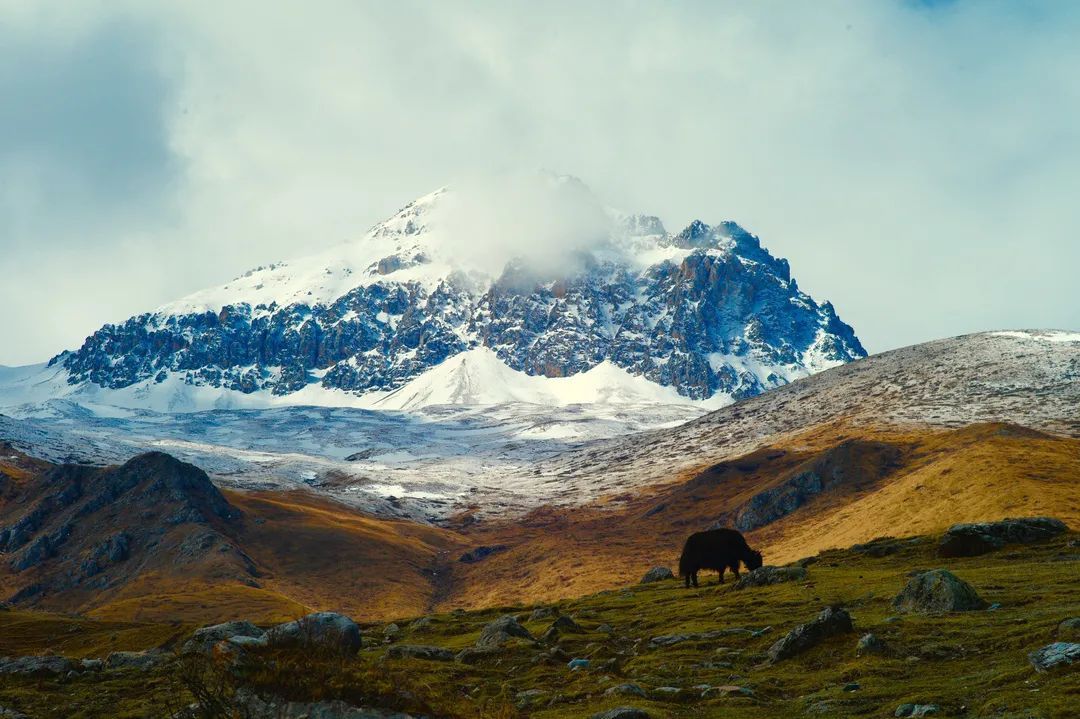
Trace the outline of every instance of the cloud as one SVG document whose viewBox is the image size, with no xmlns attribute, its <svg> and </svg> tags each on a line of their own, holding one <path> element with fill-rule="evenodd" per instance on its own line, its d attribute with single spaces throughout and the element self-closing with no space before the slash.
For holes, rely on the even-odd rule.
<svg viewBox="0 0 1080 719">
<path fill-rule="evenodd" d="M 1 45 L 54 63 L 76 55 L 87 73 L 119 56 L 107 76 L 85 80 L 93 86 L 136 72 L 138 91 L 106 106 L 117 111 L 139 104 L 111 136 L 80 125 L 80 117 L 41 126 L 54 147 L 4 174 L 6 215 L 37 231 L 16 233 L 1 219 L 0 249 L 18 269 L 0 277 L 0 303 L 21 308 L 7 321 L 18 342 L 0 345 L 0 362 L 34 361 L 75 343 L 103 321 L 116 320 L 264 263 L 355 237 L 421 193 L 522 168 L 547 167 L 583 178 L 606 205 L 660 215 L 670 228 L 731 218 L 758 234 L 773 253 L 788 257 L 800 285 L 819 299 L 830 299 L 873 351 L 947 335 L 999 327 L 1080 327 L 1074 272 L 1080 264 L 1080 219 L 1072 209 L 1080 172 L 1080 96 L 1072 77 L 1079 55 L 1080 8 L 1068 3 L 838 2 L 828 4 L 710 3 L 304 3 L 65 3 L 66 13 L 45 23 L 32 5 L 0 2 Z M 106 158 L 103 179 L 79 193 L 28 193 L 53 156 L 73 159 L 67 186 L 76 187 Z M 56 37 L 81 38 L 82 55 L 57 45 Z M 51 97 L 63 91 L 43 79 L 35 84 Z"/>
</svg>

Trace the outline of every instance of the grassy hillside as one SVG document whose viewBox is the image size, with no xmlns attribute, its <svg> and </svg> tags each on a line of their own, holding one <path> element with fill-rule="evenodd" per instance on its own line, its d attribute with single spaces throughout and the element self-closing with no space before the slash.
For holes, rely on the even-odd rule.
<svg viewBox="0 0 1080 719">
<path fill-rule="evenodd" d="M 1067 718 L 1080 703 L 1080 664 L 1048 673 L 1035 673 L 1026 654 L 1055 640 L 1061 620 L 1080 615 L 1080 536 L 1072 532 L 1040 545 L 1012 545 L 978 558 L 940 559 L 933 538 L 895 543 L 893 553 L 878 558 L 863 551 L 833 550 L 819 554 L 802 581 L 738 590 L 730 583 L 687 590 L 675 581 L 628 586 L 555 604 L 559 613 L 570 616 L 585 630 L 536 643 L 518 640 L 467 662 L 388 658 L 383 624 L 364 623 L 365 646 L 354 660 L 276 654 L 262 657 L 239 683 L 304 700 L 340 698 L 357 705 L 393 706 L 440 716 L 578 718 L 616 706 L 637 706 L 655 717 L 891 716 L 900 703 L 937 704 L 942 716 Z M 189 701 L 172 668 L 145 673 L 122 670 L 83 675 L 71 680 L 1 678 L 0 706 L 17 709 L 33 717 L 152 716 L 169 702 Z M 190 626 L 116 623 L 16 611 L 0 611 L 0 656 L 54 651 L 75 656 L 101 655 L 107 650 L 171 646 Z M 913 571 L 944 566 L 971 584 L 994 609 L 932 616 L 899 615 L 890 604 Z M 544 634 L 552 619 L 531 619 L 532 604 L 434 615 L 418 626 L 403 616 L 393 643 L 436 645 L 456 652 L 473 644 L 486 623 L 507 612 L 517 615 L 536 638 Z M 855 632 L 829 638 L 802 655 L 767 665 L 765 652 L 783 634 L 830 605 L 844 606 L 854 618 Z M 860 636 L 871 631 L 887 644 L 887 654 L 859 657 L 854 649 Z M 659 647 L 653 636 L 723 632 Z M 604 692 L 620 684 L 634 684 L 644 695 L 610 696 Z M 588 658 L 590 667 L 571 671 L 566 664 L 572 658 Z"/>
</svg>

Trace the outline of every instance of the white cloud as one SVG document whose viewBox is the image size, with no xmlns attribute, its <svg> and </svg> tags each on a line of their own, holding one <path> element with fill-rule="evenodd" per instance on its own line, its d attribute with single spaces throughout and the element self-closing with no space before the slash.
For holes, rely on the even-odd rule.
<svg viewBox="0 0 1080 719">
<path fill-rule="evenodd" d="M 48 46 L 59 37 L 71 42 L 110 21 L 153 36 L 154 55 L 145 58 L 169 89 L 161 95 L 167 143 L 179 173 L 123 215 L 80 215 L 77 228 L 28 221 L 16 229 L 0 220 L 0 247 L 14 271 L 0 273 L 0 302 L 10 309 L 0 362 L 32 361 L 74 344 L 95 327 L 234 276 L 246 268 L 360 235 L 373 223 L 433 188 L 520 168 L 544 167 L 580 176 L 611 206 L 661 215 L 668 226 L 730 218 L 759 234 L 771 250 L 790 259 L 799 284 L 820 299 L 831 299 L 872 351 L 978 329 L 1025 326 L 1080 327 L 1075 268 L 1080 266 L 1079 218 L 1072 208 L 1080 174 L 1080 96 L 1072 77 L 1080 55 L 1074 39 L 1080 24 L 1075 6 L 1057 3 L 734 3 L 491 3 L 243 3 L 109 4 L 67 2 L 61 18 L 0 0 L 0 30 Z M 64 197 L 33 213 L 69 213 Z M 26 227 L 43 230 L 28 242 Z"/>
</svg>

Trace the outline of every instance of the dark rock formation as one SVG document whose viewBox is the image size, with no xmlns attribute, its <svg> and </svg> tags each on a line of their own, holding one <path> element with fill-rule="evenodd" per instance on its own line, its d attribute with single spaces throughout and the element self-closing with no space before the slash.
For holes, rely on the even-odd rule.
<svg viewBox="0 0 1080 719">
<path fill-rule="evenodd" d="M 749 587 L 765 586 L 792 581 L 801 581 L 807 577 L 807 570 L 800 566 L 785 567 L 763 566 L 742 576 L 735 584 L 735 589 L 743 589 Z"/>
<path fill-rule="evenodd" d="M 1007 519 L 994 522 L 962 524 L 954 525 L 948 529 L 941 539 L 938 549 L 939 557 L 956 557 L 977 556 L 1001 548 L 1007 544 L 1022 543 L 1030 543 L 1047 540 L 1068 530 L 1067 526 L 1059 520 L 1048 517 L 1032 517 L 1026 518 Z"/>
<path fill-rule="evenodd" d="M 535 639 L 532 635 L 513 615 L 505 615 L 491 622 L 484 627 L 476 643 L 476 647 L 498 647 L 515 637 L 532 641 Z"/>
<path fill-rule="evenodd" d="M 804 652 L 830 637 L 855 631 L 851 617 L 844 609 L 829 607 L 824 610 L 812 621 L 799 625 L 771 646 L 767 653 L 769 661 L 773 663 L 783 660 Z"/>
<path fill-rule="evenodd" d="M 334 612 L 318 612 L 271 628 L 264 635 L 268 646 L 279 648 L 309 648 L 327 650 L 349 656 L 356 654 L 361 648 L 361 633 L 358 625 L 350 618 Z"/>
<path fill-rule="evenodd" d="M 670 568 L 657 566 L 652 568 L 645 573 L 640 582 L 642 584 L 657 582 L 676 578 Z"/>
<path fill-rule="evenodd" d="M 987 604 L 977 593 L 973 587 L 945 569 L 936 569 L 915 575 L 893 601 L 893 607 L 898 611 L 905 613 L 919 613 L 926 614 L 978 610 L 986 608 Z"/>
</svg>

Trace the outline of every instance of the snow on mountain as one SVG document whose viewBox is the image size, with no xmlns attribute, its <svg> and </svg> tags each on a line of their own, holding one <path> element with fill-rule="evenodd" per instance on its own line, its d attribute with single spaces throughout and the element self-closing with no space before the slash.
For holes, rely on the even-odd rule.
<svg viewBox="0 0 1080 719">
<path fill-rule="evenodd" d="M 456 396 L 449 389 L 421 390 L 424 376 L 460 354 L 464 356 L 426 381 L 459 381 L 484 365 L 509 389 L 492 401 L 524 396 L 558 399 L 569 384 L 557 382 L 545 389 L 518 376 L 559 380 L 596 371 L 613 384 L 592 393 L 605 401 L 655 392 L 641 383 L 627 383 L 626 374 L 670 390 L 660 395 L 720 405 L 866 355 L 852 329 L 840 321 L 830 303 L 819 304 L 799 289 L 785 260 L 774 258 L 754 236 L 730 221 L 710 226 L 697 220 L 673 235 L 653 216 L 619 214 L 603 208 L 580 182 L 570 178 L 547 178 L 542 184 L 499 194 L 442 189 L 415 201 L 362 237 L 309 257 L 258 268 L 218 288 L 204 290 L 117 325 L 105 325 L 76 350 L 55 356 L 49 368 L 64 368 L 69 385 L 119 391 L 123 405 L 146 401 L 175 412 L 215 407 L 278 406 L 280 402 L 364 406 L 388 393 L 434 402 Z M 484 349 L 516 374 L 501 374 L 478 349 Z"/>
</svg>

